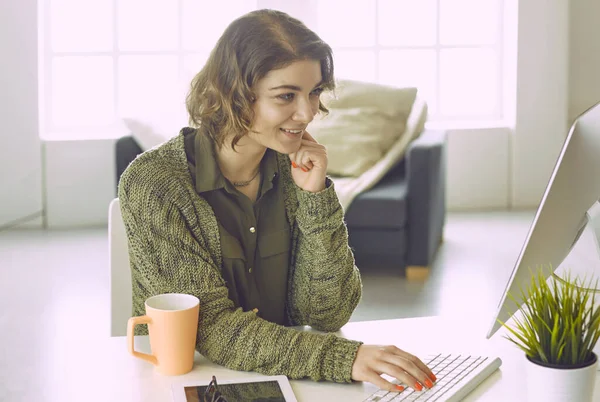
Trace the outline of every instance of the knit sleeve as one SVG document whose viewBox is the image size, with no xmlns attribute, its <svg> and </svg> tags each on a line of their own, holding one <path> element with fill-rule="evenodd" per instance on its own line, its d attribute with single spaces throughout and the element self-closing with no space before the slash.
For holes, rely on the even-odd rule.
<svg viewBox="0 0 600 402">
<path fill-rule="evenodd" d="M 146 298 L 157 294 L 175 292 L 191 294 L 200 299 L 200 310 L 196 349 L 210 360 L 231 369 L 246 371 L 254 371 L 268 375 L 285 375 L 292 379 L 307 378 L 340 382 L 350 382 L 352 367 L 360 342 L 343 339 L 333 334 L 303 331 L 278 325 L 262 319 L 252 312 L 244 312 L 229 299 L 226 285 L 207 247 L 208 242 L 200 234 L 209 232 L 200 228 L 204 221 L 202 217 L 210 210 L 198 208 L 202 200 L 193 199 L 196 195 L 177 190 L 185 186 L 179 183 L 168 184 L 169 178 L 162 170 L 144 168 L 143 174 L 134 174 L 131 169 L 121 179 L 119 194 L 122 212 L 129 243 L 134 292 L 134 304 L 142 303 Z"/>
<path fill-rule="evenodd" d="M 324 190 L 318 193 L 307 192 L 297 187 L 298 207 L 296 218 L 298 229 L 297 249 L 293 272 L 290 313 L 292 321 L 301 325 L 308 325 L 323 331 L 337 331 L 348 322 L 361 297 L 362 285 L 359 272 L 356 266 L 353 254 L 349 246 L 347 229 L 343 219 L 343 210 L 335 192 L 333 183 L 327 178 L 328 184 Z"/>
</svg>

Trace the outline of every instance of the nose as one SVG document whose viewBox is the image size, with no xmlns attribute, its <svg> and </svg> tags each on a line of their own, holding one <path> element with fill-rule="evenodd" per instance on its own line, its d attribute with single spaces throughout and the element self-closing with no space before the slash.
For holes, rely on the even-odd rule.
<svg viewBox="0 0 600 402">
<path fill-rule="evenodd" d="M 306 124 L 310 123 L 313 119 L 316 113 L 313 105 L 309 99 L 299 99 L 296 105 L 297 106 L 294 114 L 292 117 L 293 120 Z"/>
</svg>

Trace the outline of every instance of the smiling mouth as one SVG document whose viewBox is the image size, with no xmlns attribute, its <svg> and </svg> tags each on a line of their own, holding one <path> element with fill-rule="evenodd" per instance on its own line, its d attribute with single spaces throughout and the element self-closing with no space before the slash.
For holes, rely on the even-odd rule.
<svg viewBox="0 0 600 402">
<path fill-rule="evenodd" d="M 297 130 L 292 130 L 288 129 L 280 128 L 280 130 L 286 133 L 293 134 L 293 135 L 297 135 L 303 133 L 304 130 L 303 129 Z"/>
</svg>

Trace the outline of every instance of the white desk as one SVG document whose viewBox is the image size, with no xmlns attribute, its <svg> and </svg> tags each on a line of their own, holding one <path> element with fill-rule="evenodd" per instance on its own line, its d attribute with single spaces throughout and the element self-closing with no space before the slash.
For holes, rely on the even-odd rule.
<svg viewBox="0 0 600 402">
<path fill-rule="evenodd" d="M 155 373 L 154 366 L 128 355 L 125 337 L 85 339 L 85 334 L 78 338 L 73 338 L 49 345 L 50 349 L 43 369 L 23 381 L 31 381 L 28 396 L 37 396 L 36 400 L 53 402 L 76 401 L 147 402 L 172 401 L 171 384 L 184 381 L 207 380 L 213 375 L 222 380 L 258 374 L 231 371 L 211 363 L 197 354 L 193 371 L 183 376 L 167 377 Z M 526 381 L 524 374 L 524 355 L 508 341 L 501 337 L 502 330 L 491 340 L 484 340 L 489 319 L 470 323 L 466 317 L 458 321 L 435 317 L 420 318 L 350 323 L 342 329 L 341 336 L 374 344 L 393 344 L 414 354 L 442 351 L 498 355 L 503 361 L 503 365 L 466 399 L 466 401 L 522 401 L 524 396 Z M 376 389 L 371 384 L 339 384 L 302 380 L 290 382 L 299 401 L 361 401 Z M 147 337 L 137 337 L 135 349 L 149 352 Z M 600 376 L 596 379 L 595 398 L 600 401 Z M 92 324 L 82 322 L 89 330 Z"/>
</svg>

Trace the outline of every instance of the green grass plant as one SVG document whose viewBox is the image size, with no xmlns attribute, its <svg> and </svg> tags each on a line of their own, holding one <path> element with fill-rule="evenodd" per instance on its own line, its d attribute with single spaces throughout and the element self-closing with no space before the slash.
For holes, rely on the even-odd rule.
<svg viewBox="0 0 600 402">
<path fill-rule="evenodd" d="M 508 331 L 506 338 L 520 348 L 531 360 L 545 364 L 564 366 L 580 365 L 591 361 L 593 350 L 600 336 L 600 306 L 596 299 L 598 280 L 594 282 L 574 279 L 568 271 L 563 279 L 553 275 L 545 279 L 543 267 L 535 272 L 531 271 L 531 283 L 526 290 L 521 289 L 521 298 L 524 302 L 520 309 L 521 315 L 513 315 L 513 326 L 499 321 Z M 507 295 L 517 304 L 514 295 Z"/>
</svg>

